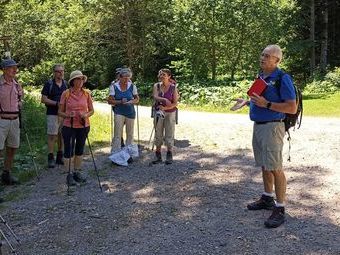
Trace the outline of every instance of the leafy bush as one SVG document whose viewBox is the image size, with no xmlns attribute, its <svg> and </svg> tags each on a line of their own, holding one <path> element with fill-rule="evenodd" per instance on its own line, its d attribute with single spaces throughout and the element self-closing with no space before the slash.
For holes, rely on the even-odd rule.
<svg viewBox="0 0 340 255">
<path fill-rule="evenodd" d="M 220 81 L 218 86 L 216 82 L 205 82 L 207 83 L 200 82 L 190 83 L 186 81 L 184 82 L 178 82 L 178 87 L 180 95 L 180 101 L 185 104 L 197 106 L 201 105 L 205 105 L 224 106 L 229 105 L 233 99 L 240 97 L 246 97 L 246 92 L 248 88 L 252 81 L 246 80 L 241 81 L 237 81 L 230 82 Z M 142 104 L 150 104 L 152 97 L 152 90 L 153 82 L 146 82 L 137 84 L 139 94 Z M 92 93 L 93 98 L 98 101 L 106 101 L 108 94 L 108 90 L 107 89 L 103 90 L 93 90 Z"/>
<path fill-rule="evenodd" d="M 340 67 L 336 67 L 333 71 L 328 72 L 325 76 L 324 79 L 315 79 L 311 82 L 306 85 L 304 89 L 304 94 L 318 94 L 333 93 L 337 92 L 340 88 Z"/>
</svg>

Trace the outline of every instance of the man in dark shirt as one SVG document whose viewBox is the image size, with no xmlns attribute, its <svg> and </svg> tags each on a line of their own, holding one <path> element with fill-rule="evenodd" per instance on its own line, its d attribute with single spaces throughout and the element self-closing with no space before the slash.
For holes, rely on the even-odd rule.
<svg viewBox="0 0 340 255">
<path fill-rule="evenodd" d="M 67 85 L 64 79 L 64 68 L 62 64 L 57 64 L 53 66 L 53 79 L 48 80 L 45 84 L 42 90 L 41 102 L 45 104 L 47 109 L 46 113 L 47 115 L 47 124 L 48 146 L 48 168 L 55 168 L 55 163 L 59 165 L 63 165 L 63 145 L 61 133 L 62 119 L 58 115 L 58 106 L 62 93 L 67 89 Z M 54 147 L 57 142 L 58 149 L 56 159 L 54 162 Z"/>
</svg>

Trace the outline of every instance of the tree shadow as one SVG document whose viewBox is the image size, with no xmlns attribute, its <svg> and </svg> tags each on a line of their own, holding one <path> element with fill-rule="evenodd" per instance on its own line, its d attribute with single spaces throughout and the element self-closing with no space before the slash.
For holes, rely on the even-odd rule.
<svg viewBox="0 0 340 255">
<path fill-rule="evenodd" d="M 293 176 L 288 185 L 295 188 L 288 192 L 292 199 L 287 208 L 287 223 L 276 229 L 265 229 L 262 222 L 270 215 L 270 211 L 258 211 L 254 212 L 246 210 L 246 204 L 257 198 L 262 192 L 262 179 L 260 170 L 254 167 L 253 158 L 249 149 L 234 150 L 227 155 L 211 152 L 206 152 L 199 146 L 190 146 L 176 151 L 174 165 L 148 165 L 153 155 L 146 147 L 141 147 L 141 157 L 127 167 L 112 166 L 108 160 L 109 150 L 97 150 L 95 153 L 102 184 L 106 187 L 104 193 L 98 192 L 98 183 L 92 178 L 87 186 L 80 188 L 75 197 L 68 200 L 65 208 L 65 198 L 55 194 L 47 194 L 46 199 L 56 200 L 54 207 L 70 214 L 88 227 L 84 230 L 82 225 L 67 225 L 66 218 L 60 217 L 58 224 L 64 228 L 56 228 L 56 224 L 42 225 L 38 230 L 31 226 L 24 225 L 19 235 L 26 236 L 30 233 L 32 237 L 24 239 L 23 245 L 27 251 L 34 250 L 29 243 L 41 240 L 34 245 L 44 250 L 44 254 L 109 254 L 339 254 L 340 248 L 338 237 L 340 229 L 331 212 L 333 207 L 324 203 L 321 196 L 311 191 L 321 189 L 324 185 L 317 177 L 321 174 L 327 174 L 328 170 L 318 166 L 312 166 L 307 170 L 302 167 L 287 169 L 287 173 Z M 93 165 L 88 154 L 84 164 L 93 177 Z M 57 237 L 53 248 L 44 247 L 42 241 L 50 242 L 51 235 Z M 76 235 L 81 237 L 74 246 L 69 245 Z M 44 236 L 44 227 L 50 231 L 48 236 Z M 39 206 L 35 205 L 30 208 L 36 212 Z M 20 206 L 26 208 L 28 204 Z"/>
</svg>

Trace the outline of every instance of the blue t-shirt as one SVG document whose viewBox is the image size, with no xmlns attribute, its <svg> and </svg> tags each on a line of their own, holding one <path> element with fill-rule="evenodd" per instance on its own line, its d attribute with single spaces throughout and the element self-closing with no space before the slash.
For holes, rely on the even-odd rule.
<svg viewBox="0 0 340 255">
<path fill-rule="evenodd" d="M 128 118 L 135 119 L 135 114 L 136 116 L 134 105 L 132 104 L 116 104 L 113 109 L 115 114 L 123 115 L 124 116 Z M 115 94 L 114 96 L 115 100 L 121 100 L 124 98 L 126 98 L 128 102 L 129 101 L 133 99 L 134 99 L 133 90 L 134 85 L 132 83 L 131 86 L 125 91 L 121 91 L 115 84 L 114 87 Z"/>
<path fill-rule="evenodd" d="M 61 94 L 67 89 L 67 85 L 65 80 L 62 80 L 62 84 L 60 87 L 56 84 L 54 79 L 50 79 L 45 83 L 43 88 L 41 94 L 46 96 L 51 100 L 60 102 Z M 47 108 L 46 113 L 48 115 L 57 115 L 58 113 L 58 106 L 51 106 L 49 105 L 45 107 Z"/>
<path fill-rule="evenodd" d="M 296 96 L 292 78 L 288 74 L 284 73 L 281 80 L 280 92 L 277 84 L 275 87 L 276 82 L 280 76 L 283 72 L 278 67 L 274 72 L 264 79 L 268 85 L 263 94 L 262 95 L 265 99 L 271 102 L 283 102 L 287 100 L 295 100 Z M 250 120 L 260 122 L 268 121 L 284 119 L 285 117 L 285 113 L 278 112 L 265 108 L 256 106 L 254 103 L 250 102 Z M 263 73 L 258 74 L 263 78 Z"/>
</svg>

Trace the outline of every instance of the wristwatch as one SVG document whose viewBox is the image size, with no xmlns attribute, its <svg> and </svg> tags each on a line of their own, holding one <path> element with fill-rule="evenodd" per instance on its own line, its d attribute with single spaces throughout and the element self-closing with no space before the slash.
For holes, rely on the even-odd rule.
<svg viewBox="0 0 340 255">
<path fill-rule="evenodd" d="M 270 109 L 272 104 L 272 102 L 267 102 L 266 107 L 268 109 Z"/>
</svg>

